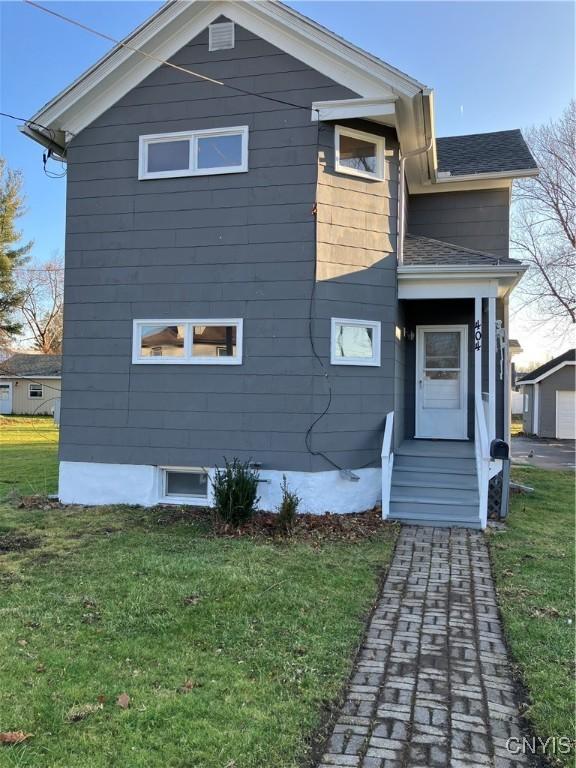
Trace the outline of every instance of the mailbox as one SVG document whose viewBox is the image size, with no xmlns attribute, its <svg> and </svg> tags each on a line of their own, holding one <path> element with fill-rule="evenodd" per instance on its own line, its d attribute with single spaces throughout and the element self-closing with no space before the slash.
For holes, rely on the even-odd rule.
<svg viewBox="0 0 576 768">
<path fill-rule="evenodd" d="M 490 455 L 492 459 L 496 459 L 505 460 L 509 459 L 509 445 L 504 441 L 500 439 L 495 439 L 491 442 L 490 449 Z"/>
</svg>

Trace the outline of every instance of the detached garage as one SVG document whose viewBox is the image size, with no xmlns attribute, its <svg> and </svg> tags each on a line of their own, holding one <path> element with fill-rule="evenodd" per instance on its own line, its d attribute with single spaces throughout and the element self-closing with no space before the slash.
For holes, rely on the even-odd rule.
<svg viewBox="0 0 576 768">
<path fill-rule="evenodd" d="M 576 349 L 571 349 L 531 372 L 520 377 L 517 382 L 523 394 L 523 425 L 525 433 L 543 437 L 562 439 L 576 439 Z"/>
<path fill-rule="evenodd" d="M 0 415 L 18 414 L 23 415 L 41 415 L 52 414 L 60 398 L 61 380 L 61 356 L 36 353 L 18 353 L 0 363 Z"/>
</svg>

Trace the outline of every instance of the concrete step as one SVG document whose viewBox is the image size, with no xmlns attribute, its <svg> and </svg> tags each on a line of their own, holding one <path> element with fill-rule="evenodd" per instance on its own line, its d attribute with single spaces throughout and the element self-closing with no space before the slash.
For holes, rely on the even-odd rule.
<svg viewBox="0 0 576 768">
<path fill-rule="evenodd" d="M 459 474 L 472 475 L 476 476 L 476 463 L 475 458 L 452 458 L 432 456 L 419 456 L 395 453 L 394 458 L 394 469 L 403 469 L 420 473 L 427 472 L 449 474 Z"/>
<path fill-rule="evenodd" d="M 420 469 L 415 467 L 406 468 L 398 467 L 394 464 L 392 479 L 392 484 L 395 486 L 443 488 L 452 489 L 462 489 L 477 490 L 477 482 L 476 473 L 457 474 L 450 472 L 424 472 Z"/>
<path fill-rule="evenodd" d="M 479 498 L 477 489 L 448 489 L 440 487 L 399 486 L 395 484 L 393 479 L 391 493 L 391 501 L 410 501 L 417 504 L 422 503 L 428 503 L 440 505 L 445 505 L 450 507 L 462 505 L 478 505 Z"/>
</svg>

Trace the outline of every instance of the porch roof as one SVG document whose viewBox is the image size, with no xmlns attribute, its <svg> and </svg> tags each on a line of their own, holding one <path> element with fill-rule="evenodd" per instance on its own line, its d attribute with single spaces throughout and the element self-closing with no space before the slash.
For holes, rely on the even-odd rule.
<svg viewBox="0 0 576 768">
<path fill-rule="evenodd" d="M 471 249 L 430 238 L 406 234 L 403 253 L 403 265 L 408 266 L 478 266 L 482 267 L 507 266 L 522 267 L 521 262 L 515 259 L 493 255 L 486 252 Z"/>
</svg>

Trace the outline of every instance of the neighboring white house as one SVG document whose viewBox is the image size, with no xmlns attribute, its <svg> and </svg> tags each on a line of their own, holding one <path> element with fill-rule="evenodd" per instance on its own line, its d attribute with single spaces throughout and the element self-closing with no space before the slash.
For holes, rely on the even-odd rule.
<svg viewBox="0 0 576 768">
<path fill-rule="evenodd" d="M 12 414 L 33 415 L 52 414 L 60 398 L 61 378 L 61 355 L 47 355 L 40 353 L 17 353 L 0 364 L 0 415 Z"/>
<path fill-rule="evenodd" d="M 523 417 L 524 431 L 535 436 L 563 439 L 576 439 L 576 350 L 573 348 L 520 378 L 518 382 L 523 396 Z"/>
</svg>

